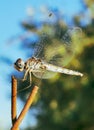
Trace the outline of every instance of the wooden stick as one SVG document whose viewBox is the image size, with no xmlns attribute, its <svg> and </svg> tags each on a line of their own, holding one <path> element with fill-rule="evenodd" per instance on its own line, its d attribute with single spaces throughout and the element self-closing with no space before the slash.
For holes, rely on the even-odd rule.
<svg viewBox="0 0 94 130">
<path fill-rule="evenodd" d="M 16 108 L 16 104 L 17 92 L 17 81 L 13 75 L 12 78 L 12 83 L 11 96 L 11 114 L 12 124 L 14 125 L 15 122 L 17 118 Z"/>
<path fill-rule="evenodd" d="M 38 87 L 36 86 L 34 86 L 33 90 L 31 92 L 25 105 L 24 106 L 24 107 L 21 112 L 18 118 L 11 129 L 12 130 L 17 130 L 17 129 L 19 126 L 24 117 L 32 103 L 33 103 L 35 96 L 38 90 Z"/>
<path fill-rule="evenodd" d="M 12 124 L 13 126 L 16 121 L 17 119 L 17 112 L 16 107 L 17 93 L 17 81 L 15 77 L 13 75 L 12 78 L 12 82 L 11 95 L 11 116 Z M 19 128 L 15 129 L 18 130 L 19 130 Z"/>
</svg>

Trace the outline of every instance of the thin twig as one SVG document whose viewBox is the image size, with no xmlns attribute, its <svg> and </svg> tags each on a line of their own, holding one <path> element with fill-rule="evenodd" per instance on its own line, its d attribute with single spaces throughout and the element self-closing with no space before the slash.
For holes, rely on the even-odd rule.
<svg viewBox="0 0 94 130">
<path fill-rule="evenodd" d="M 11 88 L 12 86 L 11 91 L 11 115 L 12 125 L 14 125 L 17 119 L 17 109 L 16 111 L 17 107 L 16 109 L 17 104 L 16 106 L 17 96 L 17 81 L 15 77 L 13 75 L 12 78 L 12 84 Z M 18 126 L 15 130 L 19 130 Z"/>
<path fill-rule="evenodd" d="M 38 90 L 38 87 L 36 86 L 34 86 L 33 90 L 31 92 L 25 105 L 20 114 L 18 118 L 11 129 L 12 130 L 17 130 L 17 129 L 19 126 L 24 117 L 32 103 L 33 103 L 35 96 Z"/>
<path fill-rule="evenodd" d="M 14 124 L 17 119 L 17 114 L 16 111 L 17 113 L 16 109 L 16 105 L 17 91 L 17 81 L 15 77 L 13 75 L 12 78 L 12 83 L 11 96 L 11 115 L 12 125 L 14 125 Z"/>
</svg>

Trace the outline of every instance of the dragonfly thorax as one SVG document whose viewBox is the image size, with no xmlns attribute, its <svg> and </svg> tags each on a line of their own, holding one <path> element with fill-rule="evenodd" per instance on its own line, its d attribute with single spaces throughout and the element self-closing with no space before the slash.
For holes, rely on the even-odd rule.
<svg viewBox="0 0 94 130">
<path fill-rule="evenodd" d="M 42 64 L 41 60 L 37 58 L 33 57 L 29 59 L 25 62 L 24 70 L 25 68 L 25 70 L 29 69 L 36 70 L 34 69 L 39 69 Z"/>
</svg>

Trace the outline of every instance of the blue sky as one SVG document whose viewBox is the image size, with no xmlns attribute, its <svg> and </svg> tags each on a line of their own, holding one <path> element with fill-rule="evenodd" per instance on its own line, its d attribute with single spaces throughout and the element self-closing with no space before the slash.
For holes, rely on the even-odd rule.
<svg viewBox="0 0 94 130">
<path fill-rule="evenodd" d="M 31 6 L 32 7 L 34 8 L 36 12 L 35 15 L 37 16 L 41 15 L 39 14 L 39 10 L 40 6 L 45 5 L 50 6 L 48 7 L 56 8 L 60 9 L 63 13 L 65 15 L 69 18 L 80 11 L 84 10 L 83 9 L 81 5 L 80 0 L 70 0 L 72 1 L 66 0 L 36 0 L 38 1 L 32 0 L 14 0 L 16 1 L 10 0 L 2 0 L 4 1 L 0 2 L 0 58 L 3 56 L 7 56 L 7 57 L 15 62 L 15 60 L 20 57 L 21 57 L 25 58 L 26 56 L 25 51 L 20 49 L 20 43 L 19 41 L 14 44 L 10 45 L 7 45 L 6 42 L 10 37 L 19 33 L 22 33 L 23 31 L 21 27 L 20 26 L 20 22 L 27 17 L 26 11 L 27 7 Z M 9 81 L 7 80 L 7 76 L 14 70 L 13 67 L 14 66 L 4 64 L 0 59 L 0 85 L 1 89 L 0 94 L 0 103 L 3 105 L 0 105 L 0 111 L 1 115 L 0 124 L 0 128 L 4 130 L 7 126 L 11 127 L 11 120 L 10 118 L 11 116 L 10 112 L 11 108 L 10 110 L 11 92 L 11 79 L 9 76 Z M 20 105 L 18 105 L 19 107 L 19 112 L 21 109 L 21 103 L 19 102 Z M 35 123 L 35 122 L 36 121 L 32 122 Z M 6 123 L 6 127 L 5 125 Z"/>
</svg>

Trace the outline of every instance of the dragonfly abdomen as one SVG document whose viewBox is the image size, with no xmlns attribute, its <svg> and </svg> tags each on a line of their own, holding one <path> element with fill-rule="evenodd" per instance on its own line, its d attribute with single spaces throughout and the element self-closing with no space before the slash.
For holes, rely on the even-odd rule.
<svg viewBox="0 0 94 130">
<path fill-rule="evenodd" d="M 70 75 L 74 75 L 81 76 L 82 78 L 83 74 L 82 73 L 72 70 L 67 69 L 62 67 L 59 67 L 51 64 L 47 64 L 45 65 L 47 70 L 55 72 L 62 73 Z"/>
</svg>

